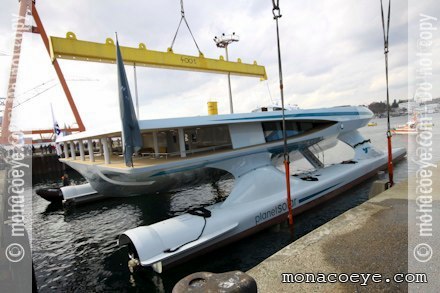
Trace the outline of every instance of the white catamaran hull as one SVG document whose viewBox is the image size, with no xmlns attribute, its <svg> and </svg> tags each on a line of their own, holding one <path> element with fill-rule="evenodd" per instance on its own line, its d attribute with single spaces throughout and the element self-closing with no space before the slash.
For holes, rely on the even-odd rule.
<svg viewBox="0 0 440 293">
<path fill-rule="evenodd" d="M 70 166 L 78 171 L 82 176 L 86 178 L 92 188 L 102 194 L 108 196 L 121 197 L 145 194 L 153 194 L 188 185 L 192 185 L 209 180 L 214 176 L 225 174 L 216 167 L 224 161 L 237 160 L 241 157 L 245 157 L 255 153 L 267 153 L 275 162 L 282 149 L 281 145 L 278 143 L 271 146 L 266 146 L 254 148 L 243 151 L 232 151 L 228 153 L 216 154 L 205 157 L 190 159 L 186 159 L 184 163 L 180 162 L 165 163 L 154 167 L 139 168 L 122 170 L 100 165 L 87 165 L 75 162 L 67 162 Z M 324 151 L 336 145 L 337 141 L 335 136 L 321 141 L 322 139 L 306 138 L 300 142 L 293 140 L 289 142 L 289 148 L 292 152 L 296 150 L 306 148 L 319 142 L 319 150 Z M 71 195 L 65 194 L 65 199 L 69 199 Z"/>
<path fill-rule="evenodd" d="M 143 194 L 153 194 L 186 185 L 196 184 L 220 169 L 233 173 L 229 169 L 233 162 L 253 154 L 268 153 L 273 160 L 277 160 L 283 151 L 283 141 L 279 138 L 270 141 L 265 135 L 264 123 L 280 122 L 281 114 L 276 112 L 223 115 L 189 118 L 179 118 L 148 122 L 152 130 L 161 127 L 171 128 L 173 121 L 183 127 L 182 131 L 201 124 L 227 127 L 231 137 L 232 148 L 226 151 L 216 151 L 200 155 L 188 155 L 184 158 L 173 157 L 156 164 L 153 158 L 147 165 L 137 164 L 144 158 L 134 158 L 134 168 L 122 167 L 118 165 L 99 163 L 92 163 L 76 158 L 61 159 L 86 178 L 92 188 L 101 194 L 107 196 L 129 196 Z M 291 137 L 287 140 L 289 151 L 303 150 L 317 144 L 320 152 L 334 146 L 337 142 L 338 136 L 355 130 L 366 125 L 373 115 L 370 111 L 361 107 L 340 107 L 335 108 L 307 110 L 286 111 L 286 118 L 288 122 L 300 123 L 313 121 L 318 126 L 314 129 Z M 62 138 L 62 139 L 75 141 L 76 136 Z M 229 162 L 226 168 L 221 167 L 225 161 Z M 266 159 L 259 164 L 267 164 Z"/>
<path fill-rule="evenodd" d="M 275 223 L 286 219 L 287 208 L 285 182 L 285 174 L 272 166 L 266 166 L 250 171 L 237 179 L 233 190 L 225 202 L 206 207 L 211 213 L 210 217 L 185 214 L 148 226 L 144 226 L 126 231 L 120 237 L 120 245 L 130 245 L 142 266 L 150 266 L 160 274 L 162 267 L 174 264 L 194 255 L 253 233 Z M 327 197 L 333 196 L 374 175 L 377 171 L 386 167 L 387 161 L 387 156 L 382 154 L 378 156 L 357 160 L 357 163 L 337 164 L 317 170 L 312 174 L 319 181 L 306 181 L 299 178 L 291 177 L 292 203 L 295 213 L 299 212 L 316 204 Z M 396 160 L 402 158 L 406 153 L 404 149 L 393 149 L 393 156 Z"/>
</svg>

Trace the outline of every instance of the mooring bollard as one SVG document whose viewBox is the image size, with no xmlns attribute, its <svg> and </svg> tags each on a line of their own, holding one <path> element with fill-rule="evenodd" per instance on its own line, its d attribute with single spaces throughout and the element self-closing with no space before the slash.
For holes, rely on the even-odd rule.
<svg viewBox="0 0 440 293">
<path fill-rule="evenodd" d="M 257 285 L 255 280 L 247 274 L 240 271 L 229 272 L 216 274 L 208 272 L 198 272 L 187 276 L 179 281 L 174 287 L 171 293 L 195 292 L 227 292 L 242 293 L 240 292 L 249 293 L 257 293 Z"/>
<path fill-rule="evenodd" d="M 389 181 L 386 179 L 381 179 L 383 180 L 378 180 L 374 181 L 371 187 L 369 194 L 369 199 L 370 199 L 383 192 L 388 189 Z"/>
</svg>

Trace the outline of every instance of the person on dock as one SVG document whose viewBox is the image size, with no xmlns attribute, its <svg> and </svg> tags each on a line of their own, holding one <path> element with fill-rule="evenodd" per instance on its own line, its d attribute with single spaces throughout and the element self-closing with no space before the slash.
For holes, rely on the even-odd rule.
<svg viewBox="0 0 440 293">
<path fill-rule="evenodd" d="M 63 173 L 65 174 L 61 177 L 63 185 L 64 186 L 69 186 L 70 184 L 70 182 L 69 177 L 67 173 Z"/>
</svg>

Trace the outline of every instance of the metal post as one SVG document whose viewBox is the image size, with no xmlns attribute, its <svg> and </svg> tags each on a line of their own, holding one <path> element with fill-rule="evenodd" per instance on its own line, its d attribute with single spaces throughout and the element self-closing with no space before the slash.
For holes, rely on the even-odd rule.
<svg viewBox="0 0 440 293">
<path fill-rule="evenodd" d="M 178 134 L 179 144 L 180 154 L 182 158 L 186 157 L 185 139 L 184 134 L 184 130 L 183 128 L 179 128 L 178 130 Z"/>
<path fill-rule="evenodd" d="M 68 146 L 67 142 L 63 142 L 63 147 L 65 158 L 66 159 L 70 158 L 69 157 Z"/>
<path fill-rule="evenodd" d="M 84 144 L 82 140 L 79 140 L 79 145 L 80 157 L 81 161 L 85 161 L 85 159 Z"/>
<path fill-rule="evenodd" d="M 112 148 L 113 144 L 113 141 L 111 137 L 110 136 L 107 140 L 108 144 L 108 148 L 110 156 L 113 154 L 113 146 Z"/>
<path fill-rule="evenodd" d="M 233 42 L 237 42 L 239 41 L 239 37 L 234 33 L 231 34 L 233 35 L 225 35 L 224 33 L 219 37 L 215 36 L 214 38 L 214 42 L 215 42 L 217 47 L 221 48 L 225 48 L 226 54 L 226 59 L 227 63 L 229 61 L 228 50 L 228 45 L 232 43 Z M 230 109 L 230 113 L 232 114 L 234 113 L 233 109 L 233 105 L 232 94 L 231 85 L 230 72 L 227 73 L 228 77 L 228 85 L 229 95 Z"/>
<path fill-rule="evenodd" d="M 155 155 L 155 157 L 159 157 L 159 151 L 158 142 L 157 131 L 153 131 L 153 144 Z"/>
<path fill-rule="evenodd" d="M 88 147 L 89 157 L 90 162 L 94 162 L 94 156 L 93 143 L 92 139 L 88 139 L 87 142 Z"/>
<path fill-rule="evenodd" d="M 232 114 L 234 113 L 233 108 L 233 102 L 232 98 L 231 83 L 230 72 L 228 72 L 228 81 L 229 97 L 230 109 L 230 113 Z M 225 46 L 226 56 L 226 61 L 229 61 L 228 52 L 228 45 Z"/>
<path fill-rule="evenodd" d="M 75 146 L 73 140 L 72 142 L 71 140 L 70 145 L 71 156 L 73 160 L 76 160 L 76 153 Z"/>
<path fill-rule="evenodd" d="M 105 164 L 110 164 L 110 155 L 109 151 L 108 142 L 107 138 L 102 138 L 100 139 L 101 143 L 101 147 L 102 147 L 104 152 L 104 156 Z"/>
<path fill-rule="evenodd" d="M 103 151 L 102 140 L 100 139 L 98 139 L 98 144 L 99 152 L 100 156 L 103 156 Z"/>
</svg>

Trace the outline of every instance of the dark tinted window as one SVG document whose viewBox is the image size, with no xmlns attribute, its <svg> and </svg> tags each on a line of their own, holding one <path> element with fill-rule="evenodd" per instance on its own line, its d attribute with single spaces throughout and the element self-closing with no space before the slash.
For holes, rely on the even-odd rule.
<svg viewBox="0 0 440 293">
<path fill-rule="evenodd" d="M 334 124 L 334 122 L 322 121 L 302 121 L 298 122 L 292 121 L 286 121 L 286 137 L 293 137 L 300 134 L 311 131 L 315 129 Z M 262 125 L 263 130 L 266 142 L 270 142 L 280 140 L 283 138 L 282 125 L 282 121 L 278 121 L 274 122 L 263 122 Z"/>
</svg>

